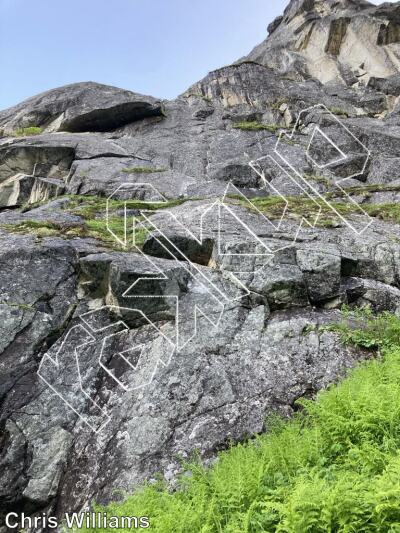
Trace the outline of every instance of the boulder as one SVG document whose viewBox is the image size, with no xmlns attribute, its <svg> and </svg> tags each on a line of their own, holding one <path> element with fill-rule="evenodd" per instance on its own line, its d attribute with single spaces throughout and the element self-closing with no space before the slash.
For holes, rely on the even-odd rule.
<svg viewBox="0 0 400 533">
<path fill-rule="evenodd" d="M 306 284 L 309 297 L 312 303 L 317 303 L 338 296 L 340 291 L 341 267 L 341 256 L 301 249 L 297 251 L 297 262 L 300 269 L 304 274 Z"/>
<path fill-rule="evenodd" d="M 7 179 L 0 184 L 0 207 L 11 207 L 20 206 L 28 201 L 31 195 L 31 192 L 35 182 L 35 177 L 22 174 L 18 174 Z"/>
<path fill-rule="evenodd" d="M 395 74 L 385 78 L 381 78 L 371 77 L 368 83 L 368 86 L 373 88 L 388 95 L 400 96 L 400 74 Z"/>
<path fill-rule="evenodd" d="M 366 279 L 354 278 L 344 278 L 342 282 L 342 288 L 346 293 L 348 302 L 358 307 L 367 306 L 371 307 L 376 312 L 383 312 L 387 311 L 396 314 L 400 314 L 400 290 L 396 287 L 391 286 L 378 281 Z"/>
</svg>

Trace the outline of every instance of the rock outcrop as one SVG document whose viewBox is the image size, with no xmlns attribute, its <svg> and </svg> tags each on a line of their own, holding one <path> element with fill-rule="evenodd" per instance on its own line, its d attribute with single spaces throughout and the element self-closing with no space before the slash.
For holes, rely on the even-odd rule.
<svg viewBox="0 0 400 533">
<path fill-rule="evenodd" d="M 52 90 L 29 99 L 24 102 L 1 113 L 0 118 L 0 127 L 6 135 L 11 134 L 20 128 L 39 127 L 51 132 L 63 131 L 68 132 L 85 132 L 92 131 L 97 132 L 110 131 L 143 118 L 162 115 L 162 103 L 154 98 L 141 95 L 129 91 L 91 82 L 86 83 L 78 83 Z"/>
<path fill-rule="evenodd" d="M 384 78 L 398 73 L 400 56 L 400 7 L 398 3 L 393 4 L 387 3 L 377 6 L 365 0 L 291 0 L 283 15 L 274 21 L 269 28 L 270 36 L 252 51 L 246 59 L 255 61 L 278 70 L 283 74 L 291 75 L 296 79 L 307 79 L 311 77 L 319 80 L 323 83 L 340 81 L 348 86 L 358 86 L 367 82 L 372 77 Z"/>
<path fill-rule="evenodd" d="M 268 429 L 268 415 L 275 412 L 289 417 L 296 409 L 295 401 L 333 383 L 367 354 L 344 346 L 337 335 L 323 326 L 340 320 L 340 307 L 368 305 L 375 311 L 400 312 L 400 222 L 397 206 L 400 194 L 399 3 L 375 6 L 363 0 L 292 0 L 283 15 L 270 26 L 270 36 L 244 60 L 211 73 L 175 100 L 166 102 L 89 82 L 49 91 L 0 114 L 0 392 L 0 515 L 10 510 L 58 514 L 112 499 L 116 488 L 129 491 L 160 473 L 172 484 L 181 466 L 197 450 L 206 462 L 228 443 Z"/>
</svg>

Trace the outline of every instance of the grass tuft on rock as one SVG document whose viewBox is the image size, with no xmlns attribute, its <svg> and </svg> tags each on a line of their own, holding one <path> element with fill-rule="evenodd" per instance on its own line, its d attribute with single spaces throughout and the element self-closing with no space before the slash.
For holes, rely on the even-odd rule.
<svg viewBox="0 0 400 533">
<path fill-rule="evenodd" d="M 175 199 L 162 202 L 155 202 L 136 200 L 137 199 L 127 200 L 111 199 L 107 201 L 107 198 L 98 196 L 87 195 L 68 195 L 59 198 L 68 198 L 69 202 L 65 208 L 68 212 L 84 217 L 86 219 L 91 219 L 106 214 L 107 205 L 110 212 L 124 209 L 125 205 L 128 210 L 155 211 L 174 207 L 180 205 L 186 201 L 186 199 Z"/>
<path fill-rule="evenodd" d="M 18 128 L 15 132 L 15 136 L 19 137 L 32 136 L 41 134 L 43 132 L 43 128 L 35 126 L 31 126 L 31 127 Z"/>
<path fill-rule="evenodd" d="M 147 486 L 120 502 L 95 509 L 107 512 L 109 516 L 150 516 L 151 530 L 160 533 L 259 533 L 263 532 L 304 533 L 349 532 L 382 533 L 400 531 L 400 318 L 387 314 L 375 317 L 367 311 L 354 316 L 349 311 L 341 324 L 333 326 L 347 343 L 376 350 L 378 357 L 362 363 L 340 384 L 318 394 L 316 400 L 298 400 L 300 409 L 289 422 L 274 418 L 268 422 L 269 432 L 219 454 L 217 462 L 208 470 L 196 461 L 186 466 L 188 473 L 180 478 L 177 490 L 171 493 L 162 482 Z M 326 332 L 322 329 L 306 333 L 323 336 Z M 113 530 L 96 529 L 97 533 Z"/>
<path fill-rule="evenodd" d="M 303 196 L 287 197 L 286 202 L 282 197 L 278 196 L 257 197 L 247 201 L 243 200 L 239 195 L 235 197 L 239 204 L 251 210 L 258 210 L 272 220 L 281 218 L 286 207 L 285 218 L 294 219 L 304 219 L 318 227 L 338 227 L 343 223 L 338 214 L 347 217 L 353 215 L 363 215 L 362 211 L 354 204 L 347 202 L 338 201 L 342 195 L 336 193 L 327 193 L 323 196 L 329 204 L 317 199 L 318 204 Z M 400 223 L 400 207 L 397 203 L 375 204 L 369 204 L 365 203 L 360 206 L 365 213 L 374 218 L 377 218 L 386 222 Z M 361 188 L 348 189 L 348 194 L 361 194 Z M 363 191 L 373 190 L 372 186 L 370 189 L 364 188 Z M 332 210 L 330 206 L 336 210 L 336 213 Z"/>
<path fill-rule="evenodd" d="M 64 238 L 87 237 L 96 238 L 105 246 L 117 250 L 124 250 L 128 251 L 135 250 L 132 241 L 125 247 L 117 241 L 107 228 L 106 216 L 107 204 L 109 212 L 109 229 L 122 240 L 125 234 L 125 222 L 123 211 L 126 205 L 127 210 L 138 210 L 138 215 L 130 217 L 130 221 L 141 220 L 140 211 L 146 211 L 151 212 L 174 207 L 183 203 L 188 199 L 176 199 L 163 202 L 148 202 L 137 200 L 122 200 L 112 199 L 107 202 L 107 198 L 96 196 L 74 195 L 67 195 L 59 198 L 65 198 L 69 200 L 63 209 L 69 213 L 83 218 L 82 222 L 63 224 L 48 220 L 27 220 L 17 223 L 1 224 L 0 227 L 8 232 L 22 234 L 30 234 L 41 238 L 45 237 L 56 236 Z M 134 231 L 135 245 L 139 247 L 143 245 L 148 233 L 143 227 Z M 30 212 L 28 208 L 33 208 L 44 203 L 29 206 L 23 211 Z"/>
<path fill-rule="evenodd" d="M 232 127 L 235 129 L 239 129 L 245 131 L 260 131 L 265 130 L 274 133 L 284 128 L 280 126 L 275 124 L 265 124 L 255 121 L 239 121 L 241 122 L 234 123 Z"/>
<path fill-rule="evenodd" d="M 164 172 L 168 170 L 168 169 L 164 167 L 160 168 L 152 167 L 130 167 L 122 169 L 122 172 L 130 174 L 137 173 L 143 173 L 147 174 Z"/>
<path fill-rule="evenodd" d="M 45 220 L 37 221 L 29 220 L 18 223 L 10 224 L 2 224 L 0 228 L 11 233 L 30 235 L 34 235 L 39 238 L 52 237 L 59 237 L 67 239 L 78 238 L 95 238 L 106 247 L 118 251 L 131 251 L 135 249 L 132 241 L 125 246 L 118 242 L 112 234 L 107 230 L 107 224 L 105 219 L 96 219 L 92 220 L 88 220 L 83 223 L 69 224 L 63 224 Z M 125 234 L 125 222 L 124 217 L 109 217 L 108 227 L 122 240 Z M 134 231 L 135 246 L 142 247 L 149 231 L 142 228 Z"/>
<path fill-rule="evenodd" d="M 253 198 L 249 201 L 245 201 L 237 196 L 238 203 L 251 210 L 258 210 L 270 219 L 275 220 L 279 219 L 284 215 L 286 219 L 291 219 L 296 220 L 305 219 L 311 224 L 317 227 L 335 227 L 339 225 L 342 219 L 326 205 L 321 202 L 317 204 L 310 199 L 303 196 L 293 197 L 287 197 L 285 201 L 281 196 L 270 196 L 266 197 L 261 197 Z M 348 204 L 330 201 L 330 205 L 334 207 L 339 214 L 347 216 L 353 213 L 353 207 Z"/>
</svg>

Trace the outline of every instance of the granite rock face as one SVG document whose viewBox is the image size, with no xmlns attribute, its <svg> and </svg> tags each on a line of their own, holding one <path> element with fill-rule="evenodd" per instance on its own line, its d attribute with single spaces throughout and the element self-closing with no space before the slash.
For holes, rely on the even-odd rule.
<svg viewBox="0 0 400 533">
<path fill-rule="evenodd" d="M 0 113 L 0 461 L 0 516 L 7 511 L 58 513 L 85 508 L 93 501 L 109 502 L 116 488 L 129 491 L 160 474 L 173 485 L 181 463 L 198 450 L 207 463 L 228 443 L 268 429 L 268 414 L 292 415 L 297 398 L 308 397 L 344 376 L 366 353 L 343 346 L 335 333 L 319 327 L 340 320 L 340 307 L 370 305 L 374 311 L 400 311 L 400 224 L 396 208 L 400 193 L 400 156 L 398 4 L 375 6 L 363 0 L 292 0 L 283 15 L 270 26 L 270 36 L 245 59 L 209 74 L 171 102 L 91 83 L 81 83 L 47 92 Z M 39 134 L 23 136 L 33 128 L 43 128 Z"/>
<path fill-rule="evenodd" d="M 300 79 L 315 78 L 323 83 L 340 81 L 348 86 L 359 86 L 366 83 L 371 77 L 384 78 L 398 74 L 398 62 L 400 50 L 400 29 L 399 20 L 400 8 L 397 2 L 393 4 L 387 3 L 377 6 L 365 0 L 291 0 L 283 15 L 269 27 L 270 36 L 249 54 L 246 59 L 258 62 Z"/>
<path fill-rule="evenodd" d="M 63 131 L 67 132 L 110 131 L 129 123 L 148 117 L 160 115 L 162 111 L 161 102 L 151 97 L 146 97 L 129 91 L 91 82 L 78 83 L 52 90 L 29 99 L 18 105 L 0 113 L 0 126 L 5 134 L 11 133 L 19 128 L 24 128 L 32 126 L 42 128 L 52 132 Z"/>
</svg>

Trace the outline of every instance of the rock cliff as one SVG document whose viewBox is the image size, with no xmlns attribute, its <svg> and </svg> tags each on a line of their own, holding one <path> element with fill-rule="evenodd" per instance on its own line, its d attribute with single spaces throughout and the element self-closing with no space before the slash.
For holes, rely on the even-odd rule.
<svg viewBox="0 0 400 533">
<path fill-rule="evenodd" d="M 340 320 L 340 306 L 370 305 L 374 311 L 400 312 L 400 221 L 398 203 L 400 192 L 400 3 L 375 6 L 364 0 L 292 0 L 282 16 L 271 24 L 268 38 L 243 59 L 209 74 L 172 102 L 94 83 L 80 83 L 46 92 L 0 113 L 0 454 L 0 512 L 51 513 L 80 510 L 94 501 L 109 501 L 115 489 L 130 490 L 160 474 L 172 483 L 184 460 L 197 451 L 206 462 L 228 443 L 267 429 L 266 416 L 275 411 L 289 417 L 299 396 L 309 397 L 338 379 L 366 354 L 343 346 L 336 334 L 319 326 Z"/>
<path fill-rule="evenodd" d="M 348 86 L 358 86 L 366 83 L 372 77 L 386 77 L 399 73 L 400 8 L 398 4 L 387 3 L 377 6 L 363 0 L 291 0 L 284 13 L 269 26 L 269 37 L 252 51 L 246 58 L 302 79 L 313 77 L 324 83 L 340 81 Z"/>
</svg>

